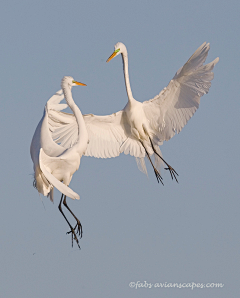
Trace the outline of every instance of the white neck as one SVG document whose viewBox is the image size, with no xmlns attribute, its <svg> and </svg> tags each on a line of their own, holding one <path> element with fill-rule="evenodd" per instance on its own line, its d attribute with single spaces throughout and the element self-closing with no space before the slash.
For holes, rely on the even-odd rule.
<svg viewBox="0 0 240 298">
<path fill-rule="evenodd" d="M 122 56 L 123 64 L 123 68 L 125 80 L 125 84 L 128 97 L 130 103 L 131 102 L 135 101 L 135 99 L 133 97 L 130 85 L 129 77 L 128 66 L 128 56 L 127 51 L 125 51 L 121 54 Z"/>
<path fill-rule="evenodd" d="M 72 97 L 72 95 L 71 88 L 67 86 L 62 86 L 62 88 L 64 95 L 66 101 L 68 105 L 72 111 L 76 119 L 78 126 L 78 141 L 76 145 L 77 146 L 80 148 L 80 140 L 84 142 L 87 142 L 88 140 L 88 135 L 85 123 L 81 112 L 77 105 L 75 103 Z"/>
</svg>

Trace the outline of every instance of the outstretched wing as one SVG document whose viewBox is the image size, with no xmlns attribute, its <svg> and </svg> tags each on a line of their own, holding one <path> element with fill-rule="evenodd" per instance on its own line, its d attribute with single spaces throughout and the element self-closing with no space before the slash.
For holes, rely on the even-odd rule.
<svg viewBox="0 0 240 298">
<path fill-rule="evenodd" d="M 109 158 L 118 156 L 120 153 L 120 146 L 127 138 L 123 123 L 122 122 L 123 110 L 118 112 L 110 115 L 104 116 L 97 116 L 92 114 L 84 115 L 84 119 L 88 133 L 89 139 L 89 143 L 86 151 L 84 155 L 87 156 L 91 156 L 99 158 Z"/>
<path fill-rule="evenodd" d="M 214 75 L 212 71 L 215 65 L 220 60 L 217 58 L 213 61 L 205 65 L 203 65 L 207 57 L 210 46 L 205 42 L 200 46 L 185 64 L 185 65 L 178 70 L 174 77 L 167 86 L 157 96 L 150 100 L 143 103 L 143 107 L 146 115 L 150 122 L 150 124 L 155 133 L 158 142 L 171 139 L 176 133 L 179 133 L 193 115 L 199 106 L 201 96 L 208 93 Z"/>
<path fill-rule="evenodd" d="M 87 156 L 91 156 L 99 158 L 109 158 L 118 156 L 120 153 L 120 147 L 122 143 L 127 139 L 124 127 L 122 124 L 122 115 L 123 111 L 118 112 L 110 115 L 104 116 L 99 116 L 91 114 L 83 115 L 86 126 L 88 133 L 89 141 L 88 146 L 84 155 Z M 66 148 L 73 146 L 76 142 L 78 138 L 78 128 L 76 120 L 73 114 L 64 113 L 58 110 L 49 110 L 49 124 L 50 122 L 52 136 L 55 142 L 62 146 Z"/>
</svg>

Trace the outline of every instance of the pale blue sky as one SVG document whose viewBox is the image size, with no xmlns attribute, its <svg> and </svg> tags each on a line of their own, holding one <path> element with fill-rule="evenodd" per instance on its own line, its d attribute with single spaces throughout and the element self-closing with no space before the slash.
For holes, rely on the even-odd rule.
<svg viewBox="0 0 240 298">
<path fill-rule="evenodd" d="M 125 1 L 32 1 L 9 1 L 1 3 L 0 16 L 1 55 L 0 60 L 0 107 L 1 162 L 0 239 L 1 243 L 0 290 L 1 297 L 59 297 L 116 297 L 178 297 L 237 297 L 239 293 L 239 194 L 240 190 L 239 175 L 239 68 L 240 62 L 239 53 L 240 1 L 205 0 L 201 1 Z M 204 41 L 210 42 L 211 47 L 207 62 L 219 57 L 219 61 L 214 70 L 215 75 L 210 92 L 201 99 L 200 108 L 180 134 L 164 144 L 161 148 L 164 158 L 179 172 L 179 184 L 171 181 L 169 173 L 163 172 L 164 186 L 158 184 L 148 163 L 148 178 L 138 170 L 134 157 L 122 155 L 117 158 L 106 160 L 82 157 L 79 171 L 75 173 L 70 186 L 81 196 L 80 201 L 67 201 L 83 224 L 83 237 L 80 242 L 81 250 L 72 247 L 67 225 L 57 208 L 61 193 L 56 190 L 54 205 L 43 196 L 44 208 L 37 192 L 32 186 L 33 172 L 29 149 L 34 131 L 42 115 L 45 103 L 60 87 L 60 81 L 64 75 L 70 75 L 88 86 L 73 88 L 73 97 L 83 113 L 110 114 L 123 108 L 127 101 L 120 56 L 107 64 L 106 60 L 114 49 L 114 43 L 122 41 L 128 48 L 130 79 L 133 95 L 137 100 L 142 101 L 152 98 L 166 86 L 175 73 Z M 202 283 L 217 282 L 225 284 L 222 289 L 131 289 L 128 284 L 135 281 L 185 283 L 189 282 Z"/>
</svg>

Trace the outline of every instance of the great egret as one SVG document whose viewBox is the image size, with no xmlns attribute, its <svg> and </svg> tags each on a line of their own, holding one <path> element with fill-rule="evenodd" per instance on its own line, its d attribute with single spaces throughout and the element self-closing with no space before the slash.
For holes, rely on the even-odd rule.
<svg viewBox="0 0 240 298">
<path fill-rule="evenodd" d="M 43 116 L 37 127 L 33 137 L 30 150 L 32 159 L 34 164 L 34 184 L 40 194 L 41 192 L 44 196 L 49 195 L 51 200 L 53 201 L 53 188 L 56 187 L 62 194 L 58 208 L 67 222 L 70 228 L 70 232 L 72 236 L 72 246 L 73 244 L 73 238 L 80 249 L 77 233 L 82 238 L 82 226 L 79 220 L 74 214 L 68 206 L 66 202 L 66 197 L 73 199 L 80 199 L 79 195 L 72 190 L 68 186 L 72 178 L 72 176 L 79 167 L 81 158 L 87 147 L 88 135 L 81 111 L 80 110 L 73 100 L 71 90 L 73 86 L 81 85 L 86 86 L 85 84 L 77 82 L 72 77 L 65 76 L 62 80 L 61 84 L 62 90 L 58 91 L 54 96 L 49 99 L 45 107 Z M 51 111 L 61 110 L 67 107 L 68 105 L 72 111 L 77 126 L 76 141 L 72 143 L 68 147 L 64 147 L 56 143 L 53 139 L 51 133 L 52 127 L 50 118 Z M 71 224 L 70 224 L 62 210 L 62 202 L 76 220 L 76 225 L 74 229 Z M 59 104 L 64 97 L 67 103 L 68 104 Z"/>
<path fill-rule="evenodd" d="M 126 89 L 128 97 L 128 102 L 123 111 L 124 119 L 121 123 L 124 128 L 128 125 L 130 129 L 125 131 L 128 138 L 119 149 L 126 154 L 130 153 L 136 157 L 142 157 L 146 154 L 153 167 L 157 180 L 162 182 L 162 178 L 150 159 L 150 155 L 154 154 L 158 165 L 160 159 L 167 165 L 166 169 L 170 171 L 171 177 L 176 179 L 177 172 L 162 158 L 159 147 L 163 142 L 173 137 L 175 133 L 179 133 L 198 108 L 200 101 L 200 97 L 208 92 L 214 75 L 211 71 L 220 58 L 217 58 L 207 65 L 203 65 L 207 57 L 210 48 L 209 44 L 203 43 L 183 66 L 177 72 L 166 88 L 163 89 L 158 95 L 151 99 L 142 103 L 136 101 L 133 97 L 130 85 L 128 69 L 128 56 L 126 47 L 123 43 L 119 42 L 115 45 L 115 50 L 107 60 L 107 62 L 121 53 L 124 67 L 124 73 Z M 144 148 L 145 153 L 140 149 Z M 145 164 L 142 163 L 145 169 Z"/>
</svg>

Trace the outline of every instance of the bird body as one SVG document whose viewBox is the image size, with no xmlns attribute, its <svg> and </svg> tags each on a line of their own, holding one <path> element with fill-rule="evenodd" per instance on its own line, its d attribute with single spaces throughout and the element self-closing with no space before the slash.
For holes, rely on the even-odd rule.
<svg viewBox="0 0 240 298">
<path fill-rule="evenodd" d="M 87 148 L 88 136 L 82 114 L 72 98 L 71 92 L 71 88 L 75 83 L 72 84 L 73 78 L 69 77 L 64 77 L 62 81 L 62 85 L 63 95 L 60 90 L 48 101 L 45 107 L 43 116 L 38 125 L 34 134 L 30 149 L 31 155 L 34 165 L 35 176 L 36 182 L 36 186 L 39 192 L 46 196 L 52 192 L 54 185 L 57 189 L 61 185 L 61 192 L 65 194 L 67 188 L 62 186 L 62 185 L 58 183 L 58 187 L 55 184 L 56 180 L 52 180 L 53 176 L 67 187 L 72 179 L 72 176 L 79 167 L 81 157 Z M 64 98 L 65 97 L 67 104 L 72 110 L 77 123 L 79 132 L 78 139 L 74 145 L 67 149 L 56 143 L 52 138 L 49 126 L 49 111 L 56 108 L 61 109 L 66 107 L 66 105 L 57 104 Z M 69 189 L 68 194 L 73 199 L 79 199 L 78 195 Z M 44 178 L 43 169 L 48 172 L 48 181 Z M 50 195 L 52 200 L 54 198 Z"/>
<path fill-rule="evenodd" d="M 148 139 L 148 132 L 150 129 L 148 124 L 149 124 L 143 109 L 142 103 L 135 100 L 131 102 L 128 102 L 124 109 L 124 111 L 126 114 L 128 121 L 129 124 L 131 128 L 131 132 L 133 136 L 137 139 L 141 139 L 143 141 L 147 141 Z"/>
<path fill-rule="evenodd" d="M 45 196 L 50 195 L 50 198 L 53 202 L 53 184 L 51 184 L 49 180 L 47 180 L 43 173 L 42 169 L 46 167 L 44 165 L 41 161 L 40 154 L 43 150 L 45 157 L 49 156 L 50 157 L 56 157 L 61 155 L 66 149 L 60 146 L 53 141 L 51 137 L 48 125 L 48 108 L 46 104 L 44 111 L 43 116 L 38 125 L 35 131 L 32 141 L 30 149 L 32 160 L 34 164 L 34 173 L 35 185 L 39 193 L 41 193 Z M 52 170 L 49 168 L 49 174 L 53 175 L 52 174 Z M 47 176 L 51 177 L 50 175 Z"/>
</svg>

